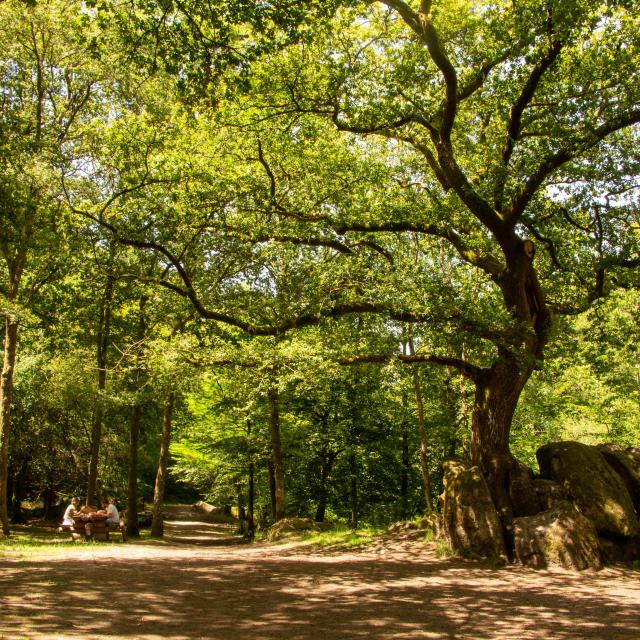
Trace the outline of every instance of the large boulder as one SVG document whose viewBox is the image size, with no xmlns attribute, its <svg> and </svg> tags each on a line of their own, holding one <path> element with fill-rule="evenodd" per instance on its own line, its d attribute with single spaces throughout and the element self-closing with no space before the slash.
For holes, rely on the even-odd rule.
<svg viewBox="0 0 640 640">
<path fill-rule="evenodd" d="M 540 478 L 536 478 L 533 482 L 534 488 L 542 511 L 546 511 L 551 509 L 568 500 L 568 496 L 560 484 L 551 480 Z"/>
<path fill-rule="evenodd" d="M 598 447 L 607 462 L 611 467 L 623 480 L 632 499 L 637 514 L 640 514 L 640 453 L 634 453 L 633 449 L 625 450 L 620 445 L 610 444 L 605 444 Z"/>
<path fill-rule="evenodd" d="M 527 517 L 515 518 L 513 522 L 514 548 L 515 559 L 524 565 L 540 569 L 555 566 L 578 570 L 590 569 L 601 569 L 602 561 L 597 533 L 593 523 L 568 502 L 564 501 L 552 509 Z"/>
<path fill-rule="evenodd" d="M 485 480 L 477 466 L 469 467 L 459 460 L 449 460 L 444 462 L 443 516 L 442 521 L 443 532 L 452 549 L 466 556 L 477 556 L 507 560 L 507 553 L 502 526 Z"/>
<path fill-rule="evenodd" d="M 576 442 L 567 441 L 549 444 L 540 448 L 536 453 L 542 477 L 553 480 L 559 483 L 582 513 L 593 522 L 598 532 L 605 534 L 631 537 L 637 534 L 639 527 L 632 500 L 623 481 L 606 462 L 603 456 L 597 448 Z"/>
<path fill-rule="evenodd" d="M 533 515 L 541 511 L 540 504 L 536 491 L 533 473 L 530 468 L 521 463 L 517 462 L 508 473 L 508 479 L 509 495 L 513 510 L 513 515 L 517 517 Z"/>
<path fill-rule="evenodd" d="M 606 563 L 625 562 L 633 562 L 640 559 L 640 537 L 632 538 L 611 538 L 601 535 L 599 538 L 602 555 Z"/>
</svg>

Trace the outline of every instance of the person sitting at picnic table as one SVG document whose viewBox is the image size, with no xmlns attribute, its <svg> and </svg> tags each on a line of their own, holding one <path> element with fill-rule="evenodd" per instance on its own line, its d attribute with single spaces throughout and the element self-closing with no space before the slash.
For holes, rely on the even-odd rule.
<svg viewBox="0 0 640 640">
<path fill-rule="evenodd" d="M 70 504 L 67 507 L 64 513 L 63 517 L 62 526 L 73 526 L 74 524 L 73 516 L 79 512 L 78 508 L 80 501 L 78 497 L 73 497 Z"/>
<path fill-rule="evenodd" d="M 103 500 L 103 511 L 107 515 L 106 526 L 119 526 L 120 521 L 120 517 L 117 509 L 115 505 L 115 499 L 111 497 L 107 500 Z"/>
</svg>

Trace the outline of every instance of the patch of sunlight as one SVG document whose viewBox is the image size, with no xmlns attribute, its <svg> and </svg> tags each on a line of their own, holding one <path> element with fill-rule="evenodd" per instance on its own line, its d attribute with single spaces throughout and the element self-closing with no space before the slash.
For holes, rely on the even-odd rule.
<svg viewBox="0 0 640 640">
<path fill-rule="evenodd" d="M 605 424 L 588 419 L 581 415 L 580 418 L 575 420 L 567 419 L 563 426 L 563 440 L 573 440 L 587 444 L 593 445 L 608 441 L 608 426 Z"/>
<path fill-rule="evenodd" d="M 376 527 L 365 527 L 354 530 L 345 526 L 341 526 L 331 530 L 322 532 L 314 531 L 301 532 L 300 539 L 311 544 L 316 548 L 331 547 L 340 548 L 344 549 L 369 544 L 373 541 L 376 536 L 382 534 L 384 530 Z"/>
</svg>

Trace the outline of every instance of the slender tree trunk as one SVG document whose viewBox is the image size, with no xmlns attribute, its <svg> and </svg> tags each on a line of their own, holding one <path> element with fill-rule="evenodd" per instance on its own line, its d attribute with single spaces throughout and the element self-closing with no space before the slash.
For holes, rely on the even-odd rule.
<svg viewBox="0 0 640 640">
<path fill-rule="evenodd" d="M 100 313 L 97 336 L 96 360 L 98 371 L 98 394 L 92 421 L 90 458 L 87 487 L 86 506 L 93 505 L 96 497 L 96 485 L 104 412 L 104 393 L 106 388 L 107 374 L 107 355 L 110 336 L 113 290 L 113 279 L 109 274 L 100 306 Z M 109 268 L 111 268 L 113 256 L 112 250 Z"/>
<path fill-rule="evenodd" d="M 325 518 L 326 510 L 328 503 L 328 493 L 327 482 L 332 470 L 335 461 L 337 457 L 338 453 L 334 451 L 330 451 L 324 454 L 321 464 L 320 483 L 320 487 L 315 517 L 315 522 L 324 522 Z"/>
<path fill-rule="evenodd" d="M 271 506 L 271 517 L 272 523 L 276 521 L 276 486 L 274 465 L 271 457 L 268 462 L 269 485 Z"/>
<path fill-rule="evenodd" d="M 7 512 L 12 513 L 13 500 L 14 488 L 13 490 L 14 484 L 14 475 L 12 472 L 11 468 L 8 469 L 7 488 L 6 492 L 7 496 Z"/>
<path fill-rule="evenodd" d="M 254 464 L 251 460 L 248 467 L 248 490 L 247 513 L 247 535 L 250 539 L 255 537 L 255 513 L 254 509 L 255 497 L 255 475 Z"/>
<path fill-rule="evenodd" d="M 428 445 L 425 424 L 424 406 L 421 382 L 418 369 L 414 366 L 412 372 L 414 390 L 416 406 L 416 414 L 420 446 L 419 449 L 419 455 L 422 485 L 425 499 L 427 515 L 431 515 L 433 511 L 431 496 L 431 489 L 428 459 Z M 410 334 L 408 340 L 410 355 L 415 355 L 415 349 L 413 339 Z"/>
<path fill-rule="evenodd" d="M 243 490 L 242 483 L 238 482 L 236 485 L 236 497 L 238 516 L 238 533 L 245 536 L 247 529 L 247 519 L 245 502 L 245 498 Z"/>
<path fill-rule="evenodd" d="M 409 509 L 409 481 L 410 461 L 409 436 L 407 426 L 403 421 L 401 440 L 401 453 L 402 459 L 400 485 L 400 506 L 401 508 L 400 519 L 405 521 L 408 517 Z"/>
<path fill-rule="evenodd" d="M 21 524 L 26 522 L 25 518 L 22 512 L 22 502 L 26 499 L 25 482 L 25 472 L 28 461 L 24 461 L 23 465 L 17 473 L 15 473 L 13 480 L 13 497 L 11 513 L 11 522 L 14 524 Z"/>
<path fill-rule="evenodd" d="M 247 508 L 247 528 L 246 535 L 251 539 L 255 537 L 255 516 L 254 512 L 255 492 L 255 469 L 253 459 L 253 449 L 251 437 L 252 428 L 252 424 L 250 420 L 247 420 L 247 431 L 248 453 L 249 462 L 248 465 L 248 485 Z"/>
<path fill-rule="evenodd" d="M 132 409 L 130 424 L 128 480 L 128 516 L 126 526 L 126 532 L 129 537 L 140 537 L 137 508 L 138 498 L 138 465 L 139 439 L 141 419 L 143 409 L 141 400 L 137 399 Z M 137 363 L 134 378 L 134 393 L 139 393 L 144 371 L 143 352 L 146 333 L 146 327 L 145 308 L 147 300 L 146 296 L 141 296 L 139 303 L 139 317 L 137 353 L 136 357 Z"/>
<path fill-rule="evenodd" d="M 142 407 L 138 402 L 132 409 L 130 421 L 129 446 L 128 482 L 127 505 L 126 533 L 128 537 L 139 537 L 138 510 L 138 494 L 137 487 L 139 435 Z"/>
<path fill-rule="evenodd" d="M 321 487 L 318 499 L 318 502 L 315 515 L 314 522 L 324 522 L 326 515 L 326 510 L 328 502 L 328 497 L 326 487 Z"/>
<path fill-rule="evenodd" d="M 351 527 L 354 531 L 358 528 L 359 522 L 359 507 L 358 484 L 358 470 L 357 461 L 355 453 L 351 452 L 349 456 L 350 486 L 351 519 Z"/>
<path fill-rule="evenodd" d="M 285 517 L 285 478 L 279 414 L 279 397 L 277 388 L 275 386 L 270 388 L 268 393 L 269 411 L 269 422 L 270 428 L 275 488 L 275 508 L 274 521 L 278 521 Z"/>
<path fill-rule="evenodd" d="M 8 481 L 8 462 L 11 420 L 11 404 L 13 392 L 13 381 L 16 359 L 18 335 L 18 323 L 9 316 L 5 317 L 4 358 L 0 384 L 0 519 L 2 523 L 2 532 L 4 536 L 9 536 L 10 532 L 8 509 L 7 485 Z"/>
<path fill-rule="evenodd" d="M 356 454 L 356 450 L 360 428 L 360 408 L 358 404 L 357 385 L 354 379 L 349 387 L 348 392 L 349 403 L 351 407 L 351 418 L 348 433 L 349 454 L 348 457 L 349 479 L 349 488 L 351 511 L 351 527 L 354 531 L 358 528 L 359 520 L 358 470 L 358 463 Z M 360 327 L 360 319 L 358 319 L 357 326 Z"/>
<path fill-rule="evenodd" d="M 43 494 L 43 508 L 44 512 L 43 517 L 45 520 L 49 520 L 54 503 L 55 499 L 55 495 L 53 490 L 50 488 L 46 488 Z"/>
<path fill-rule="evenodd" d="M 154 490 L 153 511 L 153 516 L 151 530 L 152 537 L 162 537 L 163 533 L 163 521 L 162 510 L 164 502 L 164 495 L 166 483 L 170 444 L 171 439 L 172 417 L 175 398 L 175 391 L 170 389 L 165 403 L 159 460 Z"/>
</svg>

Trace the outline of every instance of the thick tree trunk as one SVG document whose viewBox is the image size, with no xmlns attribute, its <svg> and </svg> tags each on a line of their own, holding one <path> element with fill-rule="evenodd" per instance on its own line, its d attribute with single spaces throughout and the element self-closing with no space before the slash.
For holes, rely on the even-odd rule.
<svg viewBox="0 0 640 640">
<path fill-rule="evenodd" d="M 95 504 L 97 476 L 104 411 L 104 393 L 106 388 L 107 374 L 107 354 L 110 337 L 111 313 L 112 313 L 113 281 L 109 276 L 101 302 L 96 344 L 96 358 L 98 373 L 98 379 L 97 383 L 98 395 L 92 422 L 90 460 L 88 474 L 86 504 L 87 506 Z"/>
<path fill-rule="evenodd" d="M 2 534 L 7 537 L 10 533 L 7 489 L 8 479 L 8 462 L 11 420 L 11 403 L 13 391 L 13 381 L 16 359 L 18 335 L 18 323 L 7 315 L 5 322 L 4 353 L 3 367 L 0 382 L 0 518 L 2 525 Z"/>
<path fill-rule="evenodd" d="M 137 489 L 139 434 L 142 411 L 142 406 L 138 403 L 133 407 L 130 420 L 129 449 L 128 482 L 126 532 L 128 537 L 139 537 L 138 510 L 137 506 L 138 498 L 138 493 Z"/>
<path fill-rule="evenodd" d="M 472 462 L 478 465 L 486 479 L 496 507 L 504 523 L 508 525 L 512 516 L 511 501 L 509 497 L 509 477 L 516 464 L 509 448 L 509 439 L 513 416 L 521 393 L 531 374 L 542 358 L 552 319 L 537 279 L 533 264 L 535 248 L 531 241 L 520 242 L 516 240 L 506 256 L 508 267 L 501 276 L 499 282 L 506 307 L 518 324 L 518 328 L 513 330 L 512 341 L 520 348 L 521 354 L 501 347 L 499 357 L 490 369 L 481 369 L 475 378 L 475 394 L 472 421 L 471 450 Z"/>
<path fill-rule="evenodd" d="M 522 390 L 531 374 L 531 370 L 523 370 L 512 357 L 504 357 L 490 369 L 485 371 L 476 381 L 475 396 L 472 418 L 471 450 L 473 463 L 479 466 L 488 484 L 491 495 L 503 522 L 508 523 L 512 516 L 511 502 L 509 496 L 509 474 L 516 464 L 509 447 L 509 438 L 513 416 Z"/>
<path fill-rule="evenodd" d="M 175 391 L 170 388 L 165 404 L 163 418 L 163 424 L 159 459 L 154 490 L 153 511 L 151 534 L 154 537 L 162 537 L 163 533 L 163 521 L 162 512 L 167 475 L 168 462 L 171 437 L 172 419 L 175 396 Z"/>
<path fill-rule="evenodd" d="M 274 521 L 278 521 L 285 517 L 285 479 L 283 455 L 281 440 L 279 409 L 279 399 L 277 387 L 271 387 L 268 392 L 269 414 L 269 419 L 274 477 L 274 499 L 275 497 Z"/>
</svg>

